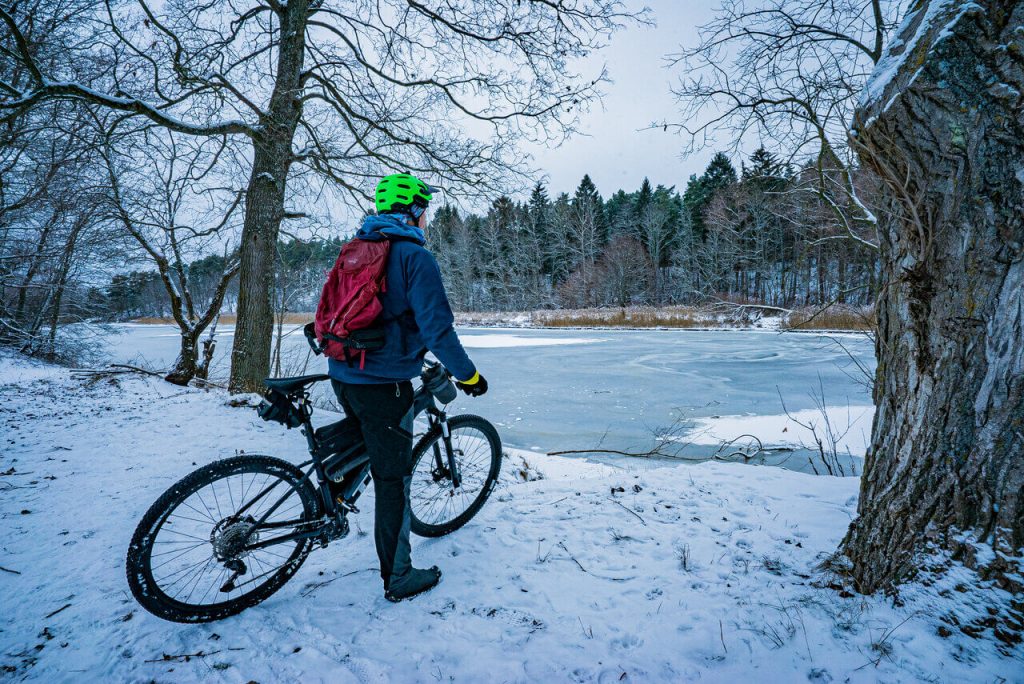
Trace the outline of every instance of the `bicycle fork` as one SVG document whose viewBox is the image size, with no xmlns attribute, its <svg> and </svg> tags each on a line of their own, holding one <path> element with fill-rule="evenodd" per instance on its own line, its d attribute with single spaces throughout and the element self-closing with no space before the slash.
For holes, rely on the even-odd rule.
<svg viewBox="0 0 1024 684">
<path fill-rule="evenodd" d="M 433 449 L 436 469 L 442 473 L 446 470 L 444 460 L 447 460 L 447 470 L 452 482 L 453 488 L 458 488 L 461 483 L 461 477 L 451 440 L 451 434 L 445 411 L 439 411 L 436 417 L 431 417 L 430 422 L 439 427 L 447 458 L 443 460 L 438 441 L 433 444 Z"/>
</svg>

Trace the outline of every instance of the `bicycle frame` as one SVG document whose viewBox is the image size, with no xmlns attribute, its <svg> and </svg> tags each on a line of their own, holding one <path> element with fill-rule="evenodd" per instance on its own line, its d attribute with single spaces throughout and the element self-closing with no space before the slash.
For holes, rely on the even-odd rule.
<svg viewBox="0 0 1024 684">
<path fill-rule="evenodd" d="M 310 529 L 293 532 L 244 545 L 241 551 L 250 551 L 297 540 L 319 538 L 326 546 L 333 525 L 350 512 L 359 512 L 355 503 L 371 482 L 369 457 L 359 442 L 350 449 L 350 455 L 342 465 L 348 485 L 340 495 L 341 503 L 331 493 L 320 453 L 320 445 L 311 422 L 312 409 L 308 390 L 304 389 L 293 398 L 302 418 L 301 430 L 305 437 L 311 458 L 297 466 L 301 468 L 309 466 L 305 473 L 308 479 L 315 472 L 323 513 L 318 521 L 292 520 L 267 523 L 267 519 L 292 495 L 290 491 L 282 496 L 261 515 L 249 532 L 279 528 L 293 528 L 314 524 Z M 451 478 L 453 487 L 461 486 L 461 477 L 454 455 L 446 412 L 438 408 L 434 396 L 422 385 L 414 392 L 412 409 L 414 418 L 426 412 L 430 431 L 439 426 L 446 454 L 443 458 L 438 442 L 432 446 L 436 469 Z M 263 489 L 237 511 L 238 517 L 270 493 L 282 480 L 278 480 Z M 357 476 L 348 478 L 353 472 Z"/>
</svg>

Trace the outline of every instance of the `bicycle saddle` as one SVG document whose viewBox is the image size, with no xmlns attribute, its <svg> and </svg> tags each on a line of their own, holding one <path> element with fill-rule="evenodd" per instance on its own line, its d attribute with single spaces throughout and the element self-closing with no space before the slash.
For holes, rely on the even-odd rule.
<svg viewBox="0 0 1024 684">
<path fill-rule="evenodd" d="M 309 375 L 281 378 L 268 378 L 263 381 L 264 385 L 271 389 L 279 391 L 286 394 L 290 394 L 302 389 L 313 383 L 329 379 L 329 376 L 325 374 L 313 374 Z"/>
</svg>

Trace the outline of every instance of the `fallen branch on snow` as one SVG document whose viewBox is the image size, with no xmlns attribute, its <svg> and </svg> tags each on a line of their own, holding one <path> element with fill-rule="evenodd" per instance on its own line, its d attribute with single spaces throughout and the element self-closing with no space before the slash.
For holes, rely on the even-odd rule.
<svg viewBox="0 0 1024 684">
<path fill-rule="evenodd" d="M 163 378 L 165 373 L 150 370 L 126 364 L 111 364 L 108 368 L 100 369 L 78 368 L 71 370 L 72 375 L 82 378 L 97 379 L 135 373 L 156 377 Z"/>
<path fill-rule="evenodd" d="M 240 647 L 205 652 L 201 650 L 190 654 L 168 654 L 164 653 L 161 658 L 145 660 L 144 663 L 173 662 L 188 662 L 193 658 L 202 658 L 221 653 L 225 650 L 230 651 L 240 651 L 245 649 Z"/>
<path fill-rule="evenodd" d="M 71 602 L 67 604 L 45 616 L 46 620 L 58 614 L 63 611 L 72 606 Z"/>
<path fill-rule="evenodd" d="M 582 572 L 597 578 L 611 581 L 620 582 L 628 581 L 634 579 L 634 577 L 625 577 L 621 578 L 599 575 L 586 570 L 573 554 L 569 551 L 564 542 L 564 541 L 558 543 L 558 546 L 562 548 L 573 562 L 579 567 Z"/>
</svg>

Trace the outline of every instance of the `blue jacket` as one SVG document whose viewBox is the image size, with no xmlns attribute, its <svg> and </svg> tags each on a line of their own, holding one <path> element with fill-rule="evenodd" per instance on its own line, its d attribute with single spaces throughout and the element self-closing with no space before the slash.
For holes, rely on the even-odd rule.
<svg viewBox="0 0 1024 684">
<path fill-rule="evenodd" d="M 329 376 L 342 382 L 356 384 L 388 383 L 412 379 L 419 375 L 425 354 L 428 350 L 459 380 L 469 380 L 477 371 L 463 348 L 453 327 L 454 319 L 443 285 L 439 268 L 434 258 L 424 247 L 424 235 L 418 228 L 407 224 L 401 214 L 367 216 L 355 237 L 375 241 L 391 239 L 385 282 L 386 290 L 378 295 L 383 308 L 380 319 L 385 328 L 385 346 L 379 350 L 367 352 L 363 369 L 359 368 L 358 359 L 351 368 L 343 361 L 329 359 Z"/>
</svg>

